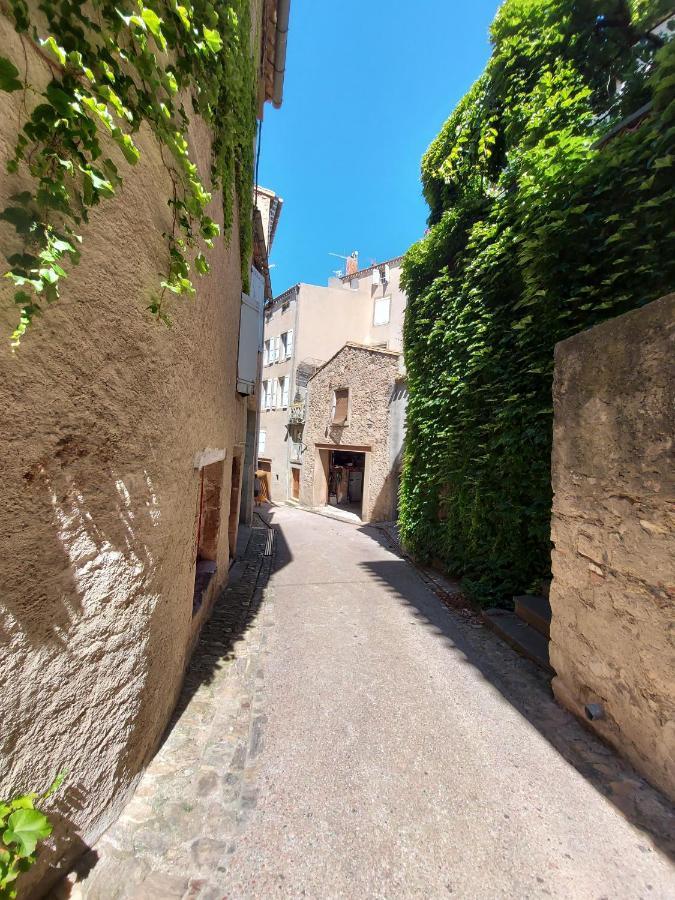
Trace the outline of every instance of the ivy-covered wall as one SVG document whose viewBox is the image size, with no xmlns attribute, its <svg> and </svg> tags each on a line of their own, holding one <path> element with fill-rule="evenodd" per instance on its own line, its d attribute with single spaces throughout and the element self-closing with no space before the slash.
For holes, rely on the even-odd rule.
<svg viewBox="0 0 675 900">
<path fill-rule="evenodd" d="M 483 603 L 508 603 L 510 596 L 533 588 L 550 573 L 550 480 L 553 350 L 555 343 L 596 323 L 646 303 L 672 290 L 675 276 L 675 41 L 658 42 L 645 33 L 669 5 L 651 0 L 629 4 L 618 0 L 505 0 L 492 26 L 493 53 L 485 71 L 455 110 L 422 160 L 422 181 L 430 210 L 429 231 L 405 256 L 404 279 L 409 298 L 405 331 L 405 350 L 409 379 L 408 431 L 400 514 L 403 540 L 419 557 L 439 559 L 463 579 L 466 592 Z M 648 102 L 652 105 L 637 127 L 624 130 L 599 147 L 598 138 Z"/>
</svg>

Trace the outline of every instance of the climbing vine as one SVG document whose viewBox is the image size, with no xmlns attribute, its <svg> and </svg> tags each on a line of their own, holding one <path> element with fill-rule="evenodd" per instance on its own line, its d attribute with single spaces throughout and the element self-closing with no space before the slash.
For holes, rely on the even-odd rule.
<svg viewBox="0 0 675 900">
<path fill-rule="evenodd" d="M 242 275 L 245 282 L 251 243 L 252 188 L 255 127 L 255 72 L 251 49 L 249 0 L 88 0 L 42 0 L 38 3 L 11 0 L 8 7 L 21 41 L 23 54 L 13 60 L 0 55 L 0 91 L 23 92 L 22 110 L 26 111 L 8 171 L 29 173 L 32 187 L 14 195 L 0 217 L 13 226 L 20 245 L 8 256 L 6 277 L 13 283 L 21 318 L 11 339 L 16 346 L 32 320 L 49 303 L 57 299 L 69 264 L 77 264 L 83 245 L 83 231 L 92 209 L 115 195 L 123 179 L 140 158 L 138 132 L 146 125 L 159 143 L 171 186 L 167 201 L 172 211 L 172 228 L 165 234 L 167 257 L 163 279 L 149 302 L 150 311 L 167 323 L 166 297 L 194 294 L 191 267 L 201 276 L 210 271 L 206 253 L 220 233 L 219 225 L 206 213 L 214 188 L 222 191 L 226 238 L 234 222 L 233 198 L 238 200 Z M 209 123 L 213 135 L 211 182 L 208 190 L 190 153 L 189 123 L 193 111 Z M 29 43 L 50 69 L 50 80 L 44 90 L 29 83 L 27 57 Z"/>
<path fill-rule="evenodd" d="M 401 528 L 404 541 L 421 557 L 440 559 L 454 573 L 463 577 L 465 590 L 481 603 L 507 603 L 513 594 L 534 589 L 550 572 L 550 538 L 553 345 L 585 328 L 669 293 L 675 284 L 675 40 L 661 47 L 643 32 L 668 5 L 639 0 L 634 10 L 619 0 L 553 0 L 505 0 L 492 27 L 493 54 L 483 75 L 450 117 L 422 161 L 422 180 L 430 211 L 428 234 L 409 250 L 403 267 L 409 302 L 405 326 L 405 350 L 409 380 L 408 433 L 401 502 Z M 623 117 L 644 107 L 651 104 L 640 123 L 597 144 Z"/>
<path fill-rule="evenodd" d="M 0 900 L 12 900 L 17 896 L 16 881 L 22 872 L 27 871 L 35 862 L 37 844 L 48 837 L 52 832 L 52 826 L 46 815 L 36 808 L 36 804 L 45 800 L 59 788 L 66 774 L 61 772 L 41 796 L 34 792 L 16 797 L 6 801 L 0 801 Z"/>
</svg>

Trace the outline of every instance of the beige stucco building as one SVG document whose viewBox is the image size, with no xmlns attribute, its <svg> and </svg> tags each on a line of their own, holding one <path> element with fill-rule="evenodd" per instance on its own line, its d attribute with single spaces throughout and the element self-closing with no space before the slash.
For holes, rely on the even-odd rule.
<svg viewBox="0 0 675 900">
<path fill-rule="evenodd" d="M 265 318 L 262 400 L 258 451 L 260 467 L 268 471 L 273 501 L 299 500 L 306 441 L 302 434 L 308 381 L 312 374 L 347 343 L 351 342 L 401 353 L 406 297 L 400 286 L 401 264 L 403 258 L 399 257 L 338 278 L 332 278 L 326 287 L 301 283 L 284 292 L 267 308 Z"/>
<path fill-rule="evenodd" d="M 146 310 L 168 253 L 162 231 L 171 231 L 171 181 L 154 138 L 143 129 L 135 138 L 142 155 L 132 174 L 119 164 L 125 182 L 114 198 L 94 209 L 83 231 L 81 263 L 70 270 L 60 298 L 37 319 L 14 355 L 8 343 L 18 315 L 7 280 L 0 290 L 0 454 L 4 463 L 0 510 L 0 683 L 0 798 L 46 788 L 58 770 L 67 770 L 67 779 L 48 807 L 55 832 L 22 884 L 22 897 L 44 892 L 116 818 L 156 748 L 176 702 L 193 645 L 220 588 L 225 584 L 241 515 L 250 510 L 256 448 L 263 314 L 267 277 L 264 216 L 255 215 L 256 249 L 250 295 L 243 294 L 237 222 L 229 243 L 218 241 L 210 254 L 211 275 L 196 281 L 197 296 L 172 302 L 170 330 Z M 252 5 L 252 52 L 260 61 L 260 100 L 281 100 L 280 60 L 275 57 L 275 28 L 283 27 L 275 0 L 253 0 Z M 49 65 L 28 39 L 22 42 L 4 11 L 0 16 L 2 54 L 27 61 L 29 82 L 42 87 L 51 77 Z M 0 167 L 12 156 L 25 96 L 0 91 Z M 205 184 L 210 184 L 211 135 L 205 123 L 195 118 L 189 126 L 190 145 Z M 0 210 L 22 186 L 22 172 L 0 179 Z M 0 243 L 3 252 L 13 252 L 14 229 L 1 222 Z M 216 191 L 208 212 L 223 228 L 222 196 Z M 265 32 L 265 48 L 255 42 Z"/>
<path fill-rule="evenodd" d="M 300 499 L 305 506 L 316 508 L 332 505 L 352 512 L 365 522 L 390 520 L 395 517 L 397 491 L 404 432 L 405 379 L 401 372 L 399 352 L 349 342 L 309 379 L 306 420 L 303 433 L 304 447 Z"/>
</svg>

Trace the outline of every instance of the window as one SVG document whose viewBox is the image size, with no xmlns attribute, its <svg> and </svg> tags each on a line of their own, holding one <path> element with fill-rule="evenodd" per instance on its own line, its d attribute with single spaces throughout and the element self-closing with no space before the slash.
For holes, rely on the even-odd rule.
<svg viewBox="0 0 675 900">
<path fill-rule="evenodd" d="M 264 283 L 264 279 L 256 269 L 251 267 L 251 284 L 252 292 L 250 296 L 242 292 L 241 298 L 237 368 L 237 392 L 244 395 L 252 395 L 255 391 L 263 331 Z"/>
<path fill-rule="evenodd" d="M 266 340 L 264 343 L 264 356 L 263 363 L 266 367 L 271 362 L 270 355 L 270 340 Z"/>
<path fill-rule="evenodd" d="M 287 409 L 289 398 L 289 388 L 290 380 L 288 376 L 279 377 L 279 400 L 282 407 Z"/>
<path fill-rule="evenodd" d="M 276 409 L 278 401 L 278 379 L 271 379 L 270 402 L 270 409 Z"/>
<path fill-rule="evenodd" d="M 375 300 L 374 308 L 373 325 L 375 326 L 379 326 L 388 324 L 390 320 L 390 311 L 391 297 L 387 296 Z"/>
<path fill-rule="evenodd" d="M 287 356 L 287 341 L 288 333 L 284 333 L 280 336 L 281 346 L 281 359 L 285 359 Z"/>
<path fill-rule="evenodd" d="M 349 404 L 349 390 L 346 388 L 336 390 L 333 395 L 332 414 L 332 424 L 343 425 L 347 423 Z"/>
<path fill-rule="evenodd" d="M 262 384 L 262 406 L 265 410 L 269 410 L 271 401 L 270 387 L 270 383 L 268 380 L 264 380 Z"/>
<path fill-rule="evenodd" d="M 266 431 L 261 429 L 259 433 L 258 450 L 258 456 L 265 454 L 266 442 Z"/>
<path fill-rule="evenodd" d="M 286 339 L 285 346 L 285 355 L 286 359 L 290 359 L 292 357 L 293 349 L 293 330 L 289 330 L 285 335 Z"/>
</svg>

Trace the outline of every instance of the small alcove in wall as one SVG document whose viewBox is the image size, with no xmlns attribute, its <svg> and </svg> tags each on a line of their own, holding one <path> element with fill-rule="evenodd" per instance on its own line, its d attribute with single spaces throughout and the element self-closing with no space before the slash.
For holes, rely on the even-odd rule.
<svg viewBox="0 0 675 900">
<path fill-rule="evenodd" d="M 207 590 L 217 571 L 217 554 L 221 517 L 221 499 L 224 470 L 224 459 L 203 466 L 199 470 L 200 477 L 196 535 L 195 582 L 193 600 L 193 615 L 199 610 Z"/>
</svg>

